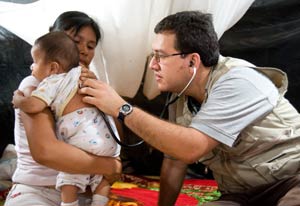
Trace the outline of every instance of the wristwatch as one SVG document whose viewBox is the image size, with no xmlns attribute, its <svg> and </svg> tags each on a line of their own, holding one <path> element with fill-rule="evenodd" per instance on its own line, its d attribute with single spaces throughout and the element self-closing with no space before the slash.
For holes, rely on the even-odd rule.
<svg viewBox="0 0 300 206">
<path fill-rule="evenodd" d="M 133 111 L 133 109 L 132 105 L 128 104 L 130 103 L 126 103 L 124 104 L 120 107 L 118 117 L 117 117 L 120 121 L 124 122 L 124 118 L 128 115 Z"/>
</svg>

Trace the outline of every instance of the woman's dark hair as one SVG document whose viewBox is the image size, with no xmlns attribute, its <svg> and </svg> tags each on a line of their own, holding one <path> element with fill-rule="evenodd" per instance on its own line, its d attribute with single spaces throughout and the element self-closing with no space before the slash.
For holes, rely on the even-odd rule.
<svg viewBox="0 0 300 206">
<path fill-rule="evenodd" d="M 86 14 L 82 12 L 76 11 L 67 11 L 58 16 L 54 23 L 49 29 L 50 32 L 55 31 L 66 31 L 73 30 L 75 31 L 75 35 L 79 32 L 81 28 L 87 26 L 91 26 L 95 33 L 96 37 L 96 44 L 101 38 L 101 33 L 99 27 L 99 26 L 91 17 Z"/>
<path fill-rule="evenodd" d="M 219 55 L 219 47 L 218 38 L 213 26 L 211 14 L 205 13 L 198 11 L 183 11 L 168 16 L 161 20 L 156 26 L 154 30 L 155 34 L 156 33 L 170 32 L 176 34 L 175 48 L 183 53 L 192 53 L 194 52 L 199 54 L 201 58 L 203 65 L 208 67 L 216 65 L 218 61 Z"/>
<path fill-rule="evenodd" d="M 65 33 L 62 31 L 57 31 L 55 32 L 50 32 L 40 37 L 34 42 L 34 46 L 42 52 L 43 52 L 44 56 L 46 62 L 55 61 L 59 63 L 62 67 L 65 72 L 67 72 L 71 69 L 79 65 L 80 58 L 79 56 L 79 52 L 77 47 L 73 40 Z"/>
</svg>

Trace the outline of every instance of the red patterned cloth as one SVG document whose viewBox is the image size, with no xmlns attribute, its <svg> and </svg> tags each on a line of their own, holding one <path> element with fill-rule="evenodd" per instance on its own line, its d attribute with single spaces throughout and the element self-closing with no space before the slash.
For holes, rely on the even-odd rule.
<svg viewBox="0 0 300 206">
<path fill-rule="evenodd" d="M 117 187 L 111 190 L 112 194 L 116 195 L 120 200 L 123 199 L 120 203 L 124 203 L 126 198 L 131 199 L 131 201 L 136 201 L 138 206 L 150 206 L 157 205 L 159 186 L 159 179 L 155 179 L 144 177 L 129 175 L 123 175 L 120 183 L 120 189 Z M 218 190 L 216 182 L 213 180 L 190 179 L 185 180 L 180 194 L 175 205 L 176 206 L 193 206 L 200 205 L 205 202 L 216 200 L 220 197 L 220 193 Z M 131 183 L 136 186 L 133 188 L 128 188 L 122 189 L 122 183 Z"/>
<path fill-rule="evenodd" d="M 142 203 L 143 206 L 150 206 L 157 205 L 158 195 L 158 191 L 151 190 L 142 188 L 134 188 L 130 189 L 112 189 L 111 192 L 118 195 L 125 197 L 129 197 L 134 199 L 141 203 Z M 196 206 L 198 203 L 197 199 L 194 198 L 185 194 L 180 194 L 175 205 L 178 206 Z"/>
<path fill-rule="evenodd" d="M 121 183 L 132 183 L 136 187 L 129 189 L 121 189 L 111 188 L 110 203 L 109 205 L 114 206 L 150 206 L 157 205 L 159 185 L 159 181 L 158 179 L 129 175 L 122 175 Z M 219 198 L 220 194 L 217 189 L 217 183 L 213 180 L 191 179 L 185 180 L 180 194 L 175 205 L 176 206 L 193 206 L 200 205 L 204 202 L 215 200 Z M 0 206 L 4 204 L 5 198 L 9 190 L 10 185 L 5 182 L 6 184 L 3 183 L 0 192 Z"/>
</svg>

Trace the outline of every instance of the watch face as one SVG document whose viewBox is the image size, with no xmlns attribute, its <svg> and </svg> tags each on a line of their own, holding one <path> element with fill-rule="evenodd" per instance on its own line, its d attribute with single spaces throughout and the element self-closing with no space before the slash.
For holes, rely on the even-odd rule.
<svg viewBox="0 0 300 206">
<path fill-rule="evenodd" d="M 125 116 L 126 116 L 131 113 L 133 109 L 131 105 L 127 103 L 123 104 L 125 105 L 122 105 L 119 111 L 119 113 L 117 118 L 123 122 L 124 122 L 124 120 Z"/>
<path fill-rule="evenodd" d="M 126 104 L 122 106 L 122 109 L 125 113 L 130 111 L 131 108 L 130 105 Z"/>
</svg>

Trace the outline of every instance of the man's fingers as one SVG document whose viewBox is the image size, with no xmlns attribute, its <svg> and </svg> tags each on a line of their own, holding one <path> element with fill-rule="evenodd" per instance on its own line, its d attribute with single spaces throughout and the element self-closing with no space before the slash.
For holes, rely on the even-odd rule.
<svg viewBox="0 0 300 206">
<path fill-rule="evenodd" d="M 104 84 L 100 81 L 95 79 L 91 79 L 89 78 L 83 81 L 83 86 L 86 87 L 96 88 L 99 89 L 99 87 L 102 87 L 100 86 Z"/>
<path fill-rule="evenodd" d="M 84 94 L 90 96 L 96 97 L 98 92 L 99 91 L 95 88 L 94 88 L 84 85 L 83 88 L 82 87 L 79 91 L 80 94 Z"/>
<path fill-rule="evenodd" d="M 91 92 L 92 88 L 88 87 L 87 87 L 82 83 L 81 85 L 81 89 L 79 91 L 80 94 L 90 95 L 91 97 L 92 90 Z"/>
<path fill-rule="evenodd" d="M 89 104 L 96 106 L 97 104 L 97 99 L 94 97 L 90 96 L 86 96 L 84 97 L 83 97 L 82 101 Z"/>
</svg>

